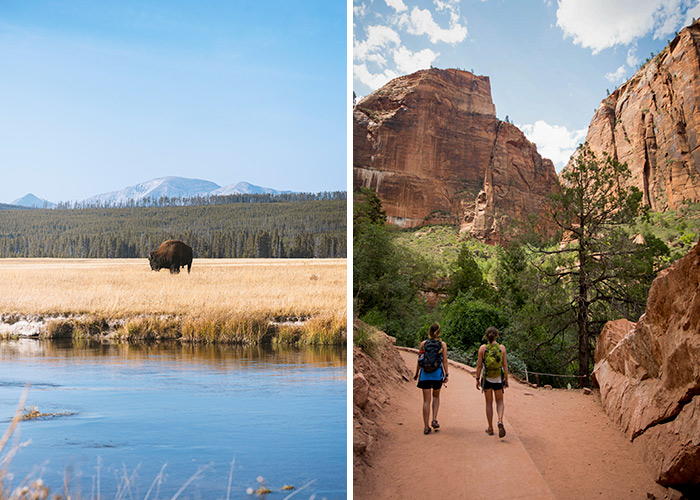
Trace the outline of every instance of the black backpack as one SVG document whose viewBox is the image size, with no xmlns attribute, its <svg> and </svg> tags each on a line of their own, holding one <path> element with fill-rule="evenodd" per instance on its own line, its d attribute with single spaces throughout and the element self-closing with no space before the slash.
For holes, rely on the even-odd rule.
<svg viewBox="0 0 700 500">
<path fill-rule="evenodd" d="M 441 350 L 442 352 L 442 342 L 435 339 L 429 339 L 424 342 L 423 351 L 419 356 L 419 364 L 425 372 L 433 372 L 441 367 L 442 357 Z"/>
</svg>

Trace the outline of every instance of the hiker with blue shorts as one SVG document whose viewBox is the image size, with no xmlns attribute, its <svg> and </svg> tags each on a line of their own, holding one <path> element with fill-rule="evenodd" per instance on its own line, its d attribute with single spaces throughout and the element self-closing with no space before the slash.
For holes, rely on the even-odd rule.
<svg viewBox="0 0 700 500">
<path fill-rule="evenodd" d="M 499 437 L 503 438 L 506 434 L 503 423 L 504 409 L 504 390 L 508 385 L 508 372 L 506 348 L 497 342 L 498 336 L 498 331 L 495 327 L 491 326 L 486 329 L 485 337 L 488 343 L 479 347 L 476 374 L 476 389 L 484 391 L 486 406 L 486 414 L 488 425 L 486 433 L 490 435 L 494 435 L 493 420 L 493 400 L 495 395 L 498 420 Z"/>
<path fill-rule="evenodd" d="M 440 399 L 440 391 L 443 384 L 447 382 L 448 376 L 448 364 L 446 343 L 440 340 L 441 330 L 439 324 L 435 323 L 429 328 L 429 338 L 420 343 L 419 354 L 414 380 L 418 379 L 418 387 L 422 389 L 423 397 L 423 405 L 422 409 L 425 435 L 430 434 L 432 429 L 439 430 L 438 414 Z M 433 421 L 429 423 L 431 404 L 432 395 L 432 403 Z"/>
</svg>

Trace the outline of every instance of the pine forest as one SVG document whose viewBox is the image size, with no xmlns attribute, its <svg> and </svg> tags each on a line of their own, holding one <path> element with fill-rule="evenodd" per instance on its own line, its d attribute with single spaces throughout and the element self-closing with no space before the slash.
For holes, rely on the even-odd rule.
<svg viewBox="0 0 700 500">
<path fill-rule="evenodd" d="M 195 258 L 345 258 L 347 254 L 346 235 L 347 218 L 345 193 L 334 193 L 334 196 L 284 197 L 264 196 L 241 202 L 214 204 L 189 204 L 161 202 L 155 206 L 136 206 L 42 209 L 0 209 L 0 258 L 33 258 L 42 257 L 65 258 L 145 258 L 166 239 L 180 239 L 193 248 Z"/>
</svg>

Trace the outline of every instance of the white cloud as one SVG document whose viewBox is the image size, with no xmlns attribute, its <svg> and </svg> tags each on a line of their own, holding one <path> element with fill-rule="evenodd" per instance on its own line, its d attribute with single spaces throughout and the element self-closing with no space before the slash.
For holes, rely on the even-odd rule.
<svg viewBox="0 0 700 500">
<path fill-rule="evenodd" d="M 626 74 L 626 70 L 627 66 L 623 64 L 614 72 L 605 74 L 605 78 L 611 83 L 616 84 L 623 81 Z"/>
<path fill-rule="evenodd" d="M 628 51 L 626 61 L 627 65 L 631 68 L 635 68 L 640 62 L 640 60 L 637 56 L 636 51 L 637 53 L 637 47 L 635 43 Z"/>
<path fill-rule="evenodd" d="M 537 145 L 538 152 L 544 157 L 550 159 L 554 163 L 556 171 L 559 172 L 566 164 L 577 147 L 585 138 L 587 130 L 583 129 L 570 131 L 564 126 L 550 125 L 543 121 L 537 121 L 535 124 L 517 125 L 524 133 L 529 140 Z"/>
<path fill-rule="evenodd" d="M 401 41 L 398 33 L 389 27 L 378 25 L 367 27 L 367 38 L 363 41 L 359 42 L 355 40 L 353 48 L 353 59 L 364 60 L 373 53 L 377 51 L 382 51 L 393 45 L 400 45 Z"/>
<path fill-rule="evenodd" d="M 407 7 L 402 0 L 385 0 L 386 4 L 397 12 L 402 12 L 407 10 Z"/>
<path fill-rule="evenodd" d="M 654 31 L 655 38 L 661 38 L 679 27 L 683 18 L 682 12 L 689 7 L 690 0 L 559 0 L 557 12 L 557 24 L 562 30 L 565 36 L 573 38 L 574 43 L 591 49 L 594 54 L 616 45 L 628 45 Z"/>
<path fill-rule="evenodd" d="M 439 54 L 429 49 L 424 49 L 417 52 L 413 52 L 404 47 L 399 47 L 394 53 L 393 57 L 397 68 L 400 72 L 407 74 L 430 67 Z"/>
<path fill-rule="evenodd" d="M 676 0 L 674 1 L 669 1 L 661 2 L 657 18 L 658 22 L 654 34 L 654 39 L 661 39 L 674 32 L 674 31 L 682 26 L 684 18 L 682 9 L 684 2 L 687 9 L 689 1 Z"/>
<path fill-rule="evenodd" d="M 384 71 L 377 73 L 373 73 L 369 71 L 366 65 L 363 63 L 361 64 L 353 64 L 353 76 L 372 89 L 376 89 L 386 84 L 391 80 L 400 76 L 398 73 L 390 69 L 385 69 Z"/>
<path fill-rule="evenodd" d="M 363 18 L 366 14 L 367 6 L 363 3 L 362 3 L 358 5 L 353 5 L 353 11 L 354 19 L 359 19 Z"/>
<path fill-rule="evenodd" d="M 427 10 L 414 7 L 409 15 L 404 15 L 401 20 L 401 24 L 405 26 L 408 32 L 415 35 L 427 35 L 432 43 L 444 42 L 451 44 L 455 44 L 464 40 L 467 35 L 467 28 L 458 23 L 458 13 L 456 20 L 452 10 L 450 14 L 451 19 L 449 28 L 445 29 L 440 27 L 435 21 L 431 12 Z"/>
<path fill-rule="evenodd" d="M 353 67 L 354 79 L 374 90 L 392 78 L 431 67 L 441 53 L 432 46 L 442 43 L 454 45 L 464 40 L 467 35 L 467 29 L 460 15 L 460 0 L 433 0 L 434 7 L 426 9 L 414 7 L 410 11 L 405 0 L 382 0 L 389 8 L 389 14 L 377 24 L 354 30 L 353 53 Z M 365 16 L 369 11 L 364 2 L 358 1 L 354 8 L 356 13 Z M 413 34 L 418 37 L 406 37 Z M 436 13 L 441 17 L 433 17 Z"/>
</svg>

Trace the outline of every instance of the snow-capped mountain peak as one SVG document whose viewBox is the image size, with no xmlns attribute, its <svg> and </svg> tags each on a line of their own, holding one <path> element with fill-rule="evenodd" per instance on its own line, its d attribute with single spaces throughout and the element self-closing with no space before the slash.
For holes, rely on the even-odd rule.
<svg viewBox="0 0 700 500">
<path fill-rule="evenodd" d="M 11 202 L 11 205 L 23 206 L 23 207 L 46 208 L 55 208 L 55 203 L 40 198 L 31 193 L 26 194 L 26 195 Z"/>
<path fill-rule="evenodd" d="M 206 196 L 220 187 L 218 184 L 205 180 L 168 176 L 144 182 L 116 191 L 100 194 L 86 199 L 84 202 L 88 204 L 98 203 L 111 204 L 118 204 L 127 203 L 132 200 L 137 201 L 144 199 L 158 199 L 162 197 L 176 198 L 174 197 L 189 198 L 200 196 Z"/>
</svg>

